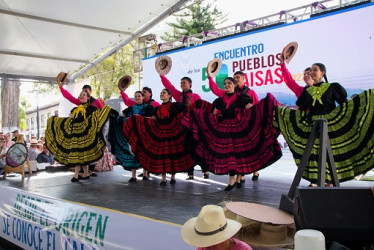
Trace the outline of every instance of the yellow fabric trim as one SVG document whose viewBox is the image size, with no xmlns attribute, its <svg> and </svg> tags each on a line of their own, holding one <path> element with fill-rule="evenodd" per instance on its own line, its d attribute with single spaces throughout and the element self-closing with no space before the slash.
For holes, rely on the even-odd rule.
<svg viewBox="0 0 374 250">
<path fill-rule="evenodd" d="M 319 87 L 315 86 L 310 87 L 307 89 L 308 93 L 312 96 L 313 100 L 312 106 L 315 106 L 316 101 L 317 101 L 322 105 L 323 105 L 322 98 L 322 96 L 330 86 L 330 84 L 326 83 L 322 83 Z"/>
<path fill-rule="evenodd" d="M 82 113 L 84 117 L 85 120 L 86 118 L 86 110 L 87 104 L 80 104 L 72 113 L 73 117 L 76 118 L 78 117 L 79 113 Z"/>
</svg>

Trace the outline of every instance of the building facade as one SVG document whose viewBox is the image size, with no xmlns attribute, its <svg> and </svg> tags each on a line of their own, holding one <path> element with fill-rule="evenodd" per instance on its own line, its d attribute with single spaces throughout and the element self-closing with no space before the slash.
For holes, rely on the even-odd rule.
<svg viewBox="0 0 374 250">
<path fill-rule="evenodd" d="M 47 119 L 51 117 L 52 116 L 58 116 L 59 105 L 59 101 L 55 101 L 47 105 L 42 106 L 38 108 L 34 108 L 26 111 L 26 129 L 24 130 L 24 134 L 26 141 L 30 141 L 32 135 L 38 137 L 38 128 L 39 130 L 39 137 L 38 139 L 43 136 L 44 138 L 47 124 Z M 39 123 L 37 122 L 37 118 L 39 115 Z"/>
</svg>

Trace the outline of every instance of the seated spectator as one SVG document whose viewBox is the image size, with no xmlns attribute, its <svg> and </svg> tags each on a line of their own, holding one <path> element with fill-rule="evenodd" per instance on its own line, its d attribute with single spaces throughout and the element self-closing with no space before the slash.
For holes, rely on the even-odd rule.
<svg viewBox="0 0 374 250">
<path fill-rule="evenodd" d="M 241 223 L 226 218 L 223 210 L 221 207 L 214 205 L 206 205 L 201 210 L 198 216 L 190 219 L 182 226 L 181 233 L 183 240 L 190 245 L 194 246 L 198 250 L 212 249 L 229 250 L 253 250 L 248 244 L 232 237 L 241 229 Z"/>
<path fill-rule="evenodd" d="M 6 147 L 5 139 L 3 138 L 4 139 L 0 139 L 0 175 L 3 174 L 4 167 L 6 163 L 7 148 Z"/>
<path fill-rule="evenodd" d="M 30 146 L 28 150 L 28 157 L 30 161 L 35 161 L 37 157 L 38 154 L 40 153 L 38 149 L 37 150 L 38 143 L 35 139 L 31 139 L 30 144 Z"/>
<path fill-rule="evenodd" d="M 52 153 L 50 153 L 50 152 L 45 145 L 44 143 L 43 146 L 43 151 L 37 156 L 36 161 L 39 163 L 48 163 L 52 165 L 53 163 L 54 165 L 54 157 Z"/>
<path fill-rule="evenodd" d="M 15 142 L 11 140 L 11 135 L 10 133 L 6 133 L 4 136 L 5 140 L 5 145 L 8 150 Z"/>
<path fill-rule="evenodd" d="M 44 143 L 42 140 L 38 140 L 37 143 L 37 152 L 38 154 L 42 152 L 43 151 L 43 147 Z"/>
</svg>

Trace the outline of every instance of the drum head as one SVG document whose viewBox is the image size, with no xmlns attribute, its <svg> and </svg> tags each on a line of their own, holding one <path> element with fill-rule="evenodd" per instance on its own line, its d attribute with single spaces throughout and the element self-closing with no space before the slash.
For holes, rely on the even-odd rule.
<svg viewBox="0 0 374 250">
<path fill-rule="evenodd" d="M 6 159 L 7 165 L 9 165 L 11 167 L 17 167 L 21 165 L 25 162 L 28 155 L 28 151 L 26 147 L 23 143 L 15 143 L 8 149 Z"/>
</svg>

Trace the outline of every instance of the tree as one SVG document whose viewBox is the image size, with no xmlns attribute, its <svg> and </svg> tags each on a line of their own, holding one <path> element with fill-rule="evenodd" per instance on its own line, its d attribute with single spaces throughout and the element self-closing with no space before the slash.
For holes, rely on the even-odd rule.
<svg viewBox="0 0 374 250">
<path fill-rule="evenodd" d="M 137 46 L 136 42 L 132 42 L 121 49 L 116 53 L 109 57 L 104 60 L 94 68 L 90 69 L 86 74 L 92 79 L 91 83 L 93 90 L 93 97 L 100 97 L 106 100 L 112 97 L 113 95 L 118 97 L 120 95 L 117 85 L 120 78 L 125 75 L 130 75 L 132 78 L 132 84 L 137 80 L 137 76 L 134 72 L 133 53 L 135 46 Z"/>
<path fill-rule="evenodd" d="M 213 30 L 217 25 L 221 24 L 227 20 L 226 18 L 227 14 L 224 14 L 220 11 L 213 4 L 217 0 L 213 0 L 213 3 L 208 3 L 204 5 L 205 0 L 194 0 L 192 4 L 185 9 L 188 9 L 181 14 L 174 14 L 174 16 L 178 17 L 175 23 L 167 23 L 172 29 L 172 33 L 166 32 L 161 38 L 166 41 L 171 41 L 180 39 L 185 36 L 189 36 L 194 34 L 201 33 L 208 30 Z"/>
<path fill-rule="evenodd" d="M 19 127 L 23 130 L 27 129 L 26 128 L 26 110 L 32 106 L 27 102 L 27 101 L 25 97 L 21 97 L 20 100 L 19 115 L 20 123 Z"/>
<path fill-rule="evenodd" d="M 19 105 L 20 87 L 21 83 L 20 83 L 19 79 L 14 79 L 2 78 L 1 87 L 1 96 L 2 118 L 2 127 L 4 132 L 10 132 L 15 129 L 19 127 Z"/>
</svg>

